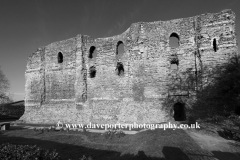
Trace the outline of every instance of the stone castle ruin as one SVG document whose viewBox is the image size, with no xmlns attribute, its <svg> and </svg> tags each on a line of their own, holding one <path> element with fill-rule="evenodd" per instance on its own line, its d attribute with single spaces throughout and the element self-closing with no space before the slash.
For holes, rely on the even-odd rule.
<svg viewBox="0 0 240 160">
<path fill-rule="evenodd" d="M 186 73 L 195 76 L 200 72 L 202 67 L 207 67 L 210 69 L 222 64 L 227 63 L 229 59 L 237 54 L 237 46 L 235 26 L 235 14 L 230 10 L 225 10 L 218 13 L 208 13 L 188 18 L 177 19 L 166 21 L 144 22 L 133 23 L 124 33 L 116 36 L 105 38 L 94 38 L 80 34 L 73 38 L 57 42 L 52 43 L 47 46 L 40 48 L 28 58 L 27 67 L 25 74 L 26 79 L 25 90 L 25 113 L 21 118 L 24 122 L 31 123 L 47 123 L 52 124 L 60 121 L 66 123 L 134 123 L 156 123 L 174 120 L 184 120 L 188 117 L 189 101 L 195 94 L 198 87 L 196 82 L 189 82 L 185 80 Z M 178 40 L 179 47 L 170 47 L 169 42 L 170 37 L 176 37 Z M 118 54 L 118 48 L 121 43 L 124 47 L 124 52 L 122 55 Z"/>
</svg>

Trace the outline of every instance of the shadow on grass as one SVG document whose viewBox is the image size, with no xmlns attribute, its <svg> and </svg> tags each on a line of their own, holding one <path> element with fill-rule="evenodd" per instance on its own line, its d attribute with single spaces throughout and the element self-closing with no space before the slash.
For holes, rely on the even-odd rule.
<svg viewBox="0 0 240 160">
<path fill-rule="evenodd" d="M 240 158 L 240 153 L 232 153 L 226 152 L 216 151 L 212 151 L 212 152 L 217 159 L 220 160 L 239 160 Z"/>
<path fill-rule="evenodd" d="M 167 159 L 189 160 L 188 156 L 180 149 L 175 147 L 163 147 L 163 148 L 162 152 L 165 158 L 157 157 L 151 157 L 146 155 L 144 151 L 140 150 L 136 155 L 132 154 L 127 154 L 121 155 L 121 152 L 106 150 L 89 148 L 87 147 L 70 144 L 62 143 L 55 142 L 47 140 L 42 140 L 31 138 L 16 137 L 3 135 L 3 132 L 0 132 L 0 144 L 4 143 L 8 143 L 18 145 L 36 145 L 42 148 L 51 150 L 55 148 L 62 160 L 63 159 L 78 159 L 82 157 L 84 154 L 87 158 L 88 157 L 92 156 L 93 160 L 147 160 L 169 160 Z"/>
<path fill-rule="evenodd" d="M 132 136 L 127 139 L 125 139 L 130 143 L 121 151 L 120 147 L 104 146 L 106 144 L 94 144 L 94 145 L 83 143 L 80 137 L 79 138 L 70 134 L 63 135 L 64 137 L 60 136 L 60 139 L 56 139 L 57 134 L 53 134 L 33 132 L 24 132 L 20 131 L 8 132 L 13 135 L 7 135 L 2 131 L 0 131 L 0 144 L 5 143 L 20 145 L 36 145 L 42 148 L 51 150 L 56 148 L 56 152 L 58 152 L 61 159 L 71 159 L 73 160 L 81 158 L 84 154 L 87 158 L 91 156 L 93 160 L 182 160 L 203 159 L 201 160 L 209 159 L 213 159 L 216 157 L 221 160 L 225 157 L 229 157 L 227 159 L 237 160 L 239 155 L 240 154 L 225 152 L 219 152 L 215 151 L 211 153 L 200 148 L 185 132 L 181 130 L 177 131 L 178 132 L 169 130 L 168 132 L 159 130 L 154 131 L 147 131 L 143 133 Z M 37 135 L 45 135 L 48 140 L 44 139 L 34 139 L 37 138 L 42 138 Z M 33 138 L 20 137 L 22 133 L 28 136 L 32 136 Z M 161 153 L 162 157 L 154 156 L 155 152 Z M 123 154 L 123 150 L 130 151 L 127 153 Z M 145 141 L 144 145 L 141 147 L 138 146 L 142 144 Z M 129 150 L 134 150 L 137 152 L 132 152 Z M 135 141 L 140 143 L 133 143 Z M 129 141 L 133 140 L 133 142 L 129 142 Z M 116 149 L 118 151 L 113 151 Z M 9 131 L 5 131 L 6 133 Z M 168 146 L 173 145 L 175 146 Z"/>
<path fill-rule="evenodd" d="M 0 122 L 13 121 L 19 120 L 20 117 L 17 117 L 5 116 L 6 115 L 2 116 L 0 114 Z"/>
<path fill-rule="evenodd" d="M 119 152 L 107 150 L 95 149 L 70 144 L 62 143 L 55 142 L 46 140 L 40 140 L 31 138 L 15 137 L 6 136 L 1 133 L 3 132 L 0 132 L 0 144 L 7 143 L 18 145 L 36 145 L 42 148 L 51 150 L 56 149 L 56 150 L 59 154 L 62 160 L 63 159 L 73 159 L 73 160 L 81 158 L 84 154 L 87 157 L 91 156 L 94 160 L 145 160 L 165 160 L 164 158 L 150 157 L 146 155 L 143 151 L 139 151 L 137 155 L 129 154 L 121 155 L 121 153 Z"/>
<path fill-rule="evenodd" d="M 239 133 L 237 134 L 232 134 L 231 132 L 223 131 L 217 131 L 219 136 L 220 136 L 225 139 L 230 140 L 234 140 L 240 142 L 240 134 Z"/>
<path fill-rule="evenodd" d="M 166 160 L 173 160 L 171 159 L 176 160 L 174 159 L 179 160 L 190 160 L 188 156 L 180 149 L 176 147 L 163 147 L 163 150 L 162 151 L 164 155 Z"/>
</svg>

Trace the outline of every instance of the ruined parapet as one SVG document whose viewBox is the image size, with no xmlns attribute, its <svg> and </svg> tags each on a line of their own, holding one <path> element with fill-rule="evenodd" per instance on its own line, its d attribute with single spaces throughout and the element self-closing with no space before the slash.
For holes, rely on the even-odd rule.
<svg viewBox="0 0 240 160">
<path fill-rule="evenodd" d="M 45 92 L 44 88 L 45 78 L 44 79 L 45 71 L 45 62 L 44 49 L 46 48 L 40 48 L 28 58 L 27 64 L 27 68 L 25 74 L 26 83 L 25 84 L 25 106 L 41 106 L 41 105 L 44 100 L 44 96 Z"/>
<path fill-rule="evenodd" d="M 81 35 L 62 41 L 53 43 L 39 50 L 29 57 L 26 73 L 26 97 L 25 102 L 28 107 L 22 119 L 28 122 L 39 123 L 54 123 L 60 120 L 65 122 L 84 123 L 117 123 L 115 122 L 128 123 L 136 122 L 141 123 L 154 123 L 166 121 L 173 119 L 171 112 L 175 103 L 183 103 L 187 109 L 190 100 L 196 91 L 197 83 L 188 81 L 189 75 L 194 78 L 204 66 L 210 69 L 222 64 L 227 63 L 230 58 L 237 54 L 237 46 L 235 26 L 235 14 L 230 10 L 225 10 L 215 14 L 209 13 L 187 18 L 176 19 L 168 21 L 140 22 L 132 24 L 124 33 L 111 37 L 95 39 L 85 35 Z M 178 47 L 172 47 L 169 45 L 170 37 L 175 37 L 178 41 Z M 118 53 L 118 45 L 124 44 L 124 53 L 120 56 Z"/>
<path fill-rule="evenodd" d="M 35 110 L 41 106 L 45 98 L 45 62 L 44 49 L 46 48 L 40 48 L 34 53 L 33 53 L 28 57 L 26 70 L 25 75 L 25 110 L 24 114 L 21 118 L 27 120 L 25 121 L 30 121 L 32 120 L 28 119 L 32 117 L 31 113 L 36 111 Z"/>
<path fill-rule="evenodd" d="M 200 28 L 198 32 L 200 33 L 198 39 L 199 37 L 199 41 L 200 45 L 199 48 L 202 62 L 206 65 L 212 65 L 210 64 L 220 65 L 225 62 L 231 57 L 237 54 L 237 45 L 235 25 L 235 14 L 230 10 L 225 10 L 221 12 L 216 14 L 205 14 L 199 17 L 199 21 Z"/>
</svg>

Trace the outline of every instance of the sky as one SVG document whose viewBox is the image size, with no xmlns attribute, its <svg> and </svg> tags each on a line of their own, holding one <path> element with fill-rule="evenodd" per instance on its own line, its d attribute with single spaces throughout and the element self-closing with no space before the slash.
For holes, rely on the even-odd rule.
<svg viewBox="0 0 240 160">
<path fill-rule="evenodd" d="M 174 19 L 190 17 L 206 13 L 216 13 L 226 9 L 232 9 L 236 15 L 236 23 L 237 39 L 240 39 L 240 10 L 240 0 L 0 0 L 0 66 L 3 72 L 10 83 L 10 92 L 14 101 L 25 99 L 24 98 L 25 73 L 28 56 L 39 48 L 54 42 L 67 39 L 74 37 L 78 34 L 88 35 L 95 38 L 108 37 L 120 34 L 129 28 L 132 23 L 139 22 L 143 22 L 164 21 Z"/>
</svg>

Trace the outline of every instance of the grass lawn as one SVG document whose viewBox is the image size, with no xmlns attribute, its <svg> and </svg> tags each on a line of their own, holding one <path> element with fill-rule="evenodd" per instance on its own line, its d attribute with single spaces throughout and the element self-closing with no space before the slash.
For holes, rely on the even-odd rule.
<svg viewBox="0 0 240 160">
<path fill-rule="evenodd" d="M 43 132 L 26 129 L 15 128 L 11 126 L 12 129 L 7 131 L 0 131 L 0 144 L 4 143 L 36 145 L 46 149 L 56 149 L 62 159 L 78 159 L 84 155 L 90 156 L 95 160 L 122 160 L 135 159 L 137 160 L 141 159 L 148 160 L 152 159 L 160 160 L 171 159 L 178 160 L 201 159 L 205 160 L 210 159 L 214 159 L 218 153 L 213 153 L 208 150 L 202 149 L 199 144 L 194 141 L 184 130 L 171 130 L 169 129 L 165 131 L 161 129 L 145 131 L 134 135 L 125 135 L 124 137 L 108 139 L 103 135 L 98 133 L 86 133 L 74 131 L 67 132 L 59 131 Z"/>
</svg>

